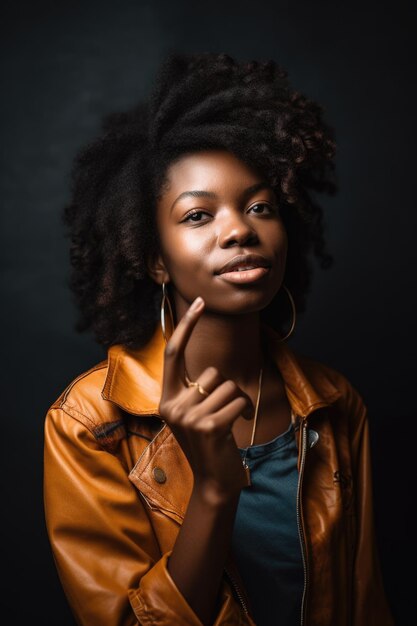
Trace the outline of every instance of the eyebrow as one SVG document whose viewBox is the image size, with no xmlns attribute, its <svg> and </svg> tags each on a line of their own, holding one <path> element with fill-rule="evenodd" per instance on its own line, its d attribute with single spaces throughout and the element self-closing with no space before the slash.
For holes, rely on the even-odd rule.
<svg viewBox="0 0 417 626">
<path fill-rule="evenodd" d="M 210 191 L 202 190 L 195 190 L 191 191 L 186 191 L 180 194 L 173 203 L 171 207 L 170 212 L 171 212 L 176 204 L 182 199 L 186 197 L 200 198 L 205 197 L 203 198 L 215 199 L 218 197 L 216 193 Z M 272 190 L 272 186 L 266 181 L 263 181 L 252 185 L 244 190 L 241 195 L 242 199 L 246 199 L 258 191 L 263 189 L 267 189 Z"/>
</svg>

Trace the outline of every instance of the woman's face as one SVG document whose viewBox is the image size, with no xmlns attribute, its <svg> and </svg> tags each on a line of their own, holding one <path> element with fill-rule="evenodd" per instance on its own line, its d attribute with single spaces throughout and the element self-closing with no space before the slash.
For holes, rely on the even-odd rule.
<svg viewBox="0 0 417 626">
<path fill-rule="evenodd" d="M 169 283 L 174 296 L 177 312 L 183 312 L 199 294 L 204 298 L 207 312 L 222 314 L 242 314 L 261 310 L 268 305 L 281 286 L 284 275 L 288 241 L 287 234 L 276 203 L 276 196 L 263 177 L 226 150 L 208 150 L 184 155 L 168 168 L 168 184 L 157 204 L 157 224 L 161 246 L 159 257 L 151 266 L 151 275 L 160 285 L 164 281 Z M 223 266 L 239 255 L 260 255 L 265 260 L 247 259 L 246 264 L 253 267 L 261 263 L 269 267 L 239 272 L 221 273 Z"/>
</svg>

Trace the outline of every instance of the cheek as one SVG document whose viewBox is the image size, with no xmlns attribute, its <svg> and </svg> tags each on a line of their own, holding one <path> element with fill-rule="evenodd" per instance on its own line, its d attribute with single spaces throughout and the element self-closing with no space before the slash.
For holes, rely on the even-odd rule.
<svg viewBox="0 0 417 626">
<path fill-rule="evenodd" d="M 182 232 L 179 238 L 179 244 L 186 255 L 191 258 L 194 258 L 197 264 L 203 260 L 205 256 L 213 246 L 213 236 L 210 234 L 209 229 L 198 228 Z"/>
<path fill-rule="evenodd" d="M 169 236 L 165 238 L 162 242 L 167 269 L 174 273 L 179 270 L 185 276 L 189 274 L 195 274 L 198 269 L 206 265 L 210 247 L 209 237 L 204 236 L 203 229 L 191 229 L 187 230 L 183 229 L 171 229 Z"/>
<path fill-rule="evenodd" d="M 277 258 L 285 260 L 286 255 L 288 246 L 288 239 L 287 232 L 283 223 L 281 221 L 277 222 L 270 222 L 267 227 L 263 233 L 263 238 L 265 242 L 268 241 L 269 246 L 274 250 Z"/>
<path fill-rule="evenodd" d="M 285 264 L 288 248 L 288 236 L 285 228 L 282 224 L 282 226 L 280 230 L 280 257 Z"/>
</svg>

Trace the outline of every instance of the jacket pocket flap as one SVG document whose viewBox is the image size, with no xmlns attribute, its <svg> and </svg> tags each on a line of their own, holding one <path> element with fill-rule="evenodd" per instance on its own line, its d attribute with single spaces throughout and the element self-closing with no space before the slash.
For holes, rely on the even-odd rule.
<svg viewBox="0 0 417 626">
<path fill-rule="evenodd" d="M 169 427 L 167 423 L 147 446 L 129 474 L 129 478 L 136 487 L 145 497 L 152 508 L 160 509 L 181 523 L 184 518 L 193 487 L 193 474 L 187 459 Z"/>
</svg>

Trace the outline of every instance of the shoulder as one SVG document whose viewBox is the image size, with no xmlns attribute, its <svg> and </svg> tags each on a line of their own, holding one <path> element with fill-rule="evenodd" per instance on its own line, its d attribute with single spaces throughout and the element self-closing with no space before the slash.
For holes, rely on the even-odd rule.
<svg viewBox="0 0 417 626">
<path fill-rule="evenodd" d="M 317 390 L 334 388 L 334 396 L 336 399 L 334 403 L 335 407 L 342 410 L 344 414 L 355 415 L 363 415 L 366 411 L 366 407 L 363 395 L 359 389 L 355 386 L 347 375 L 338 369 L 324 362 L 313 358 L 297 351 L 295 354 L 299 365 L 308 379 Z"/>
<path fill-rule="evenodd" d="M 106 431 L 121 421 L 120 410 L 115 404 L 104 399 L 102 393 L 108 371 L 108 360 L 106 359 L 81 373 L 69 383 L 48 409 L 46 419 L 50 421 L 57 419 L 57 415 L 61 414 L 58 419 L 62 419 L 62 412 L 69 419 L 80 423 L 93 433 L 96 439 L 103 435 L 106 439 Z"/>
<path fill-rule="evenodd" d="M 345 414 L 358 412 L 363 404 L 363 399 L 361 394 L 345 373 L 325 362 L 307 354 L 283 341 L 275 329 L 264 323 L 263 328 L 266 338 L 269 343 L 269 348 L 277 364 L 288 390 L 294 398 L 295 402 L 300 398 L 300 406 L 303 410 L 307 407 L 323 407 L 330 404 L 336 409 L 340 409 Z"/>
<path fill-rule="evenodd" d="M 307 376 L 311 379 L 313 383 L 319 384 L 321 380 L 325 377 L 329 379 L 335 387 L 343 393 L 354 387 L 348 377 L 340 370 L 320 360 L 311 357 L 297 350 L 295 353 L 297 360 Z"/>
</svg>

